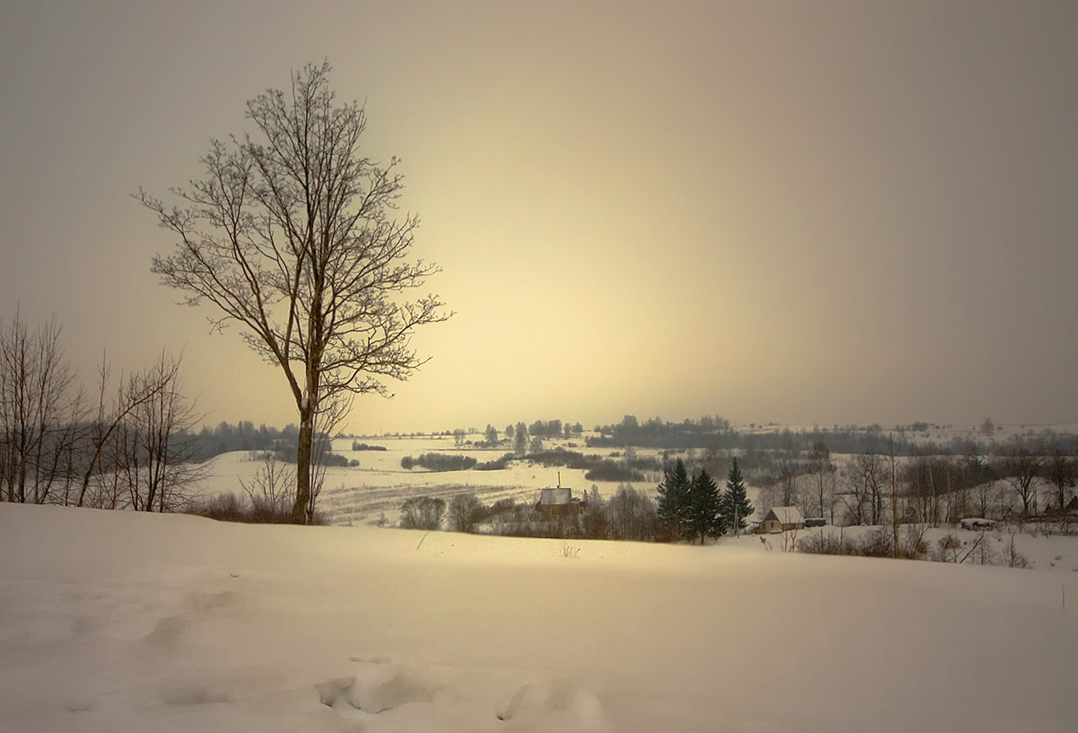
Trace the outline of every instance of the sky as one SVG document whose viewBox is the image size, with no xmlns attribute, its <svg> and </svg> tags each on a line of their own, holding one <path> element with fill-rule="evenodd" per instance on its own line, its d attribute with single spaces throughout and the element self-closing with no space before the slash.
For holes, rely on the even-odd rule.
<svg viewBox="0 0 1078 733">
<path fill-rule="evenodd" d="M 975 424 L 990 416 L 998 424 L 1046 425 L 1078 421 L 1078 337 L 1078 84 L 1078 5 L 1071 2 L 422 2 L 6 2 L 0 5 L 0 317 L 62 321 L 65 350 L 89 386 L 104 355 L 115 373 L 146 368 L 162 351 L 182 356 L 185 390 L 208 424 L 244 420 L 282 426 L 297 419 L 283 375 L 250 352 L 235 330 L 211 335 L 206 307 L 188 308 L 150 272 L 150 260 L 175 244 L 131 195 L 141 186 L 159 195 L 195 176 L 209 140 L 245 131 L 245 100 L 288 83 L 291 70 L 328 58 L 337 95 L 366 104 L 365 150 L 378 161 L 398 156 L 407 182 L 401 209 L 421 216 L 414 253 L 443 268 L 429 283 L 455 316 L 418 332 L 412 344 L 431 360 L 387 398 L 358 397 L 344 429 L 357 433 L 429 431 L 556 419 L 594 425 L 620 421 L 624 414 L 673 420 L 719 414 L 738 424 Z"/>
</svg>

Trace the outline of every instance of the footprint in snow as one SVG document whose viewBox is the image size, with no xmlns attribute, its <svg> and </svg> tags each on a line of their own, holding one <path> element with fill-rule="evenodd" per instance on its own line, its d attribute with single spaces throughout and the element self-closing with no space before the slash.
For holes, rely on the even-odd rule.
<svg viewBox="0 0 1078 733">
<path fill-rule="evenodd" d="M 378 714 L 414 702 L 427 702 L 431 700 L 433 691 L 417 678 L 407 672 L 381 664 L 358 671 L 356 675 L 334 678 L 315 686 L 322 704 L 339 711 L 345 711 L 350 708 L 372 714 Z"/>
<path fill-rule="evenodd" d="M 509 723 L 507 729 L 515 732 L 544 733 L 610 733 L 613 729 L 598 698 L 589 689 L 566 680 L 536 682 L 523 686 L 513 695 L 504 711 L 498 714 L 498 718 Z"/>
</svg>

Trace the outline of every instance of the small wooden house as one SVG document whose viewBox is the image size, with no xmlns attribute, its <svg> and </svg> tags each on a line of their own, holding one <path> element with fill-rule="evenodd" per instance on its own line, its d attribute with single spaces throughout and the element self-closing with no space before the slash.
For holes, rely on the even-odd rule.
<svg viewBox="0 0 1078 733">
<path fill-rule="evenodd" d="M 555 515 L 574 514 L 580 510 L 580 499 L 573 499 L 571 488 L 542 488 L 537 508 L 542 514 L 551 516 Z"/>
<path fill-rule="evenodd" d="M 772 507 L 755 531 L 759 534 L 771 534 L 791 530 L 798 530 L 803 529 L 805 525 L 804 520 L 799 510 L 795 507 L 789 506 L 785 507 Z"/>
</svg>

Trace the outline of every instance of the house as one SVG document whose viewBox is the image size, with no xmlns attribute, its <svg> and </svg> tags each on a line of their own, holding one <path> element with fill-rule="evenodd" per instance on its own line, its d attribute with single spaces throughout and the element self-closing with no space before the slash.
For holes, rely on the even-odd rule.
<svg viewBox="0 0 1078 733">
<path fill-rule="evenodd" d="M 540 499 L 536 507 L 540 513 L 550 516 L 577 513 L 581 508 L 580 499 L 573 499 L 571 488 L 542 488 Z"/>
<path fill-rule="evenodd" d="M 792 530 L 804 529 L 805 523 L 799 510 L 795 507 L 788 506 L 786 507 L 773 507 L 767 514 L 756 530 L 757 534 L 769 534 Z"/>
</svg>

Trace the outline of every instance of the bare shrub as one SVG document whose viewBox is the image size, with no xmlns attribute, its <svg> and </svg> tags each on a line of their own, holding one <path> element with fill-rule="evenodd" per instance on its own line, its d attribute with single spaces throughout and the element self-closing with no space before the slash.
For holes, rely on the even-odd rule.
<svg viewBox="0 0 1078 733">
<path fill-rule="evenodd" d="M 818 534 L 813 534 L 799 541 L 796 547 L 802 552 L 810 554 L 845 555 L 857 555 L 861 554 L 857 543 L 850 538 L 846 538 L 841 535 L 826 534 L 822 532 Z"/>
<path fill-rule="evenodd" d="M 435 530 L 439 528 L 446 509 L 446 504 L 444 500 L 427 496 L 408 499 L 401 505 L 401 516 L 400 523 L 402 528 L 409 529 Z"/>
<path fill-rule="evenodd" d="M 448 521 L 450 529 L 458 532 L 471 533 L 475 532 L 484 511 L 484 507 L 474 494 L 458 494 L 451 499 L 448 509 Z"/>
<path fill-rule="evenodd" d="M 233 492 L 213 497 L 205 502 L 192 508 L 191 513 L 208 518 L 220 521 L 241 522 L 248 522 L 249 510 L 238 498 Z"/>
<path fill-rule="evenodd" d="M 1014 538 L 1014 533 L 1011 533 L 1009 541 L 1003 552 L 1003 563 L 1009 567 L 1026 569 L 1031 567 L 1029 559 L 1024 555 L 1016 550 Z"/>
<path fill-rule="evenodd" d="M 958 563 L 961 556 L 963 544 L 959 538 L 952 532 L 950 532 L 937 540 L 932 552 L 932 560 L 939 562 L 943 562 Z"/>
<path fill-rule="evenodd" d="M 216 520 L 252 524 L 291 524 L 291 507 L 278 505 L 275 511 L 271 512 L 270 508 L 245 501 L 231 493 L 216 496 L 200 503 L 194 504 L 188 509 L 188 513 Z M 320 513 L 315 515 L 313 524 L 318 525 L 326 524 L 324 518 Z"/>
<path fill-rule="evenodd" d="M 928 553 L 928 544 L 923 539 L 923 532 L 918 529 L 909 528 L 904 540 L 900 541 L 897 554 L 893 542 L 893 533 L 883 528 L 875 528 L 859 540 L 826 533 L 813 534 L 798 542 L 796 546 L 799 551 L 816 554 L 847 555 L 870 557 L 916 559 L 923 559 Z"/>
</svg>

